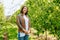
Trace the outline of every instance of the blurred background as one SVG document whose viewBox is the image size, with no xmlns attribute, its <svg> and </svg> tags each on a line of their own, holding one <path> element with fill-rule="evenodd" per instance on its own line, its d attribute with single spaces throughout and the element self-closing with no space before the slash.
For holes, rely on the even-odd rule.
<svg viewBox="0 0 60 40">
<path fill-rule="evenodd" d="M 30 17 L 31 23 L 31 35 L 29 36 L 29 40 L 60 40 L 60 0 L 0 0 L 0 40 L 3 40 L 5 38 L 9 40 L 18 40 L 17 33 L 18 33 L 18 29 L 16 23 L 16 17 L 20 12 L 21 7 L 24 5 L 26 5 L 27 6 L 29 11 L 28 12 L 28 16 Z"/>
</svg>

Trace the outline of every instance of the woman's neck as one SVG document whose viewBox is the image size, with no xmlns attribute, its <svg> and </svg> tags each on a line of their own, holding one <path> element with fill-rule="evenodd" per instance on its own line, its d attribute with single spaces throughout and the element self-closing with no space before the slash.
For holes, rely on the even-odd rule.
<svg viewBox="0 0 60 40">
<path fill-rule="evenodd" d="M 26 13 L 22 13 L 22 16 L 24 16 L 25 14 Z M 28 15 L 26 15 L 26 16 L 27 16 Z"/>
<path fill-rule="evenodd" d="M 22 14 L 22 16 L 26 14 L 22 13 L 21 16 Z"/>
</svg>

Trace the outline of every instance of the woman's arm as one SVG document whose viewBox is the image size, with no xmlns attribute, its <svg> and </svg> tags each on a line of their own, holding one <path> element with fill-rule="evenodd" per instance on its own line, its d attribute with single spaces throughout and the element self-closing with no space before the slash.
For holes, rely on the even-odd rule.
<svg viewBox="0 0 60 40">
<path fill-rule="evenodd" d="M 20 23 L 19 18 L 19 16 L 17 16 L 17 18 L 16 22 L 19 28 L 23 29 L 23 28 Z"/>
<path fill-rule="evenodd" d="M 22 29 L 23 31 L 23 32 L 27 33 L 25 29 L 22 27 L 25 27 L 24 20 L 22 17 L 21 20 L 22 21 L 20 26 L 20 23 L 19 18 L 21 17 L 17 16 L 17 20 L 16 20 L 18 27 Z"/>
</svg>

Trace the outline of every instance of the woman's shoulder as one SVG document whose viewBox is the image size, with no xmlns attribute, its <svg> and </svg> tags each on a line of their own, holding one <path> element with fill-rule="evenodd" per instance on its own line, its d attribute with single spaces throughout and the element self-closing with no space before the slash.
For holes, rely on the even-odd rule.
<svg viewBox="0 0 60 40">
<path fill-rule="evenodd" d="M 21 14 L 19 14 L 15 17 L 20 18 L 21 18 Z"/>
<path fill-rule="evenodd" d="M 18 17 L 22 17 L 22 16 L 21 12 L 19 15 L 18 13 Z"/>
<path fill-rule="evenodd" d="M 18 16 L 21 16 L 21 14 L 18 14 Z"/>
</svg>

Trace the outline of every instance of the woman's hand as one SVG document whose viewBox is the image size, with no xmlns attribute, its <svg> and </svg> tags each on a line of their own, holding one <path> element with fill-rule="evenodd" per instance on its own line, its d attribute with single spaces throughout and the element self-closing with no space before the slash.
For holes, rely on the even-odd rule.
<svg viewBox="0 0 60 40">
<path fill-rule="evenodd" d="M 23 30 L 25 34 L 28 34 L 28 30 L 27 32 L 24 28 Z"/>
<path fill-rule="evenodd" d="M 26 32 L 26 34 L 30 34 L 30 30 Z"/>
<path fill-rule="evenodd" d="M 28 34 L 30 34 L 30 30 L 29 29 Z"/>
<path fill-rule="evenodd" d="M 25 34 L 29 34 L 30 33 L 30 29 L 29 31 L 24 30 Z"/>
<path fill-rule="evenodd" d="M 23 30 L 25 34 L 30 34 L 30 30 L 26 31 L 24 28 Z"/>
</svg>

